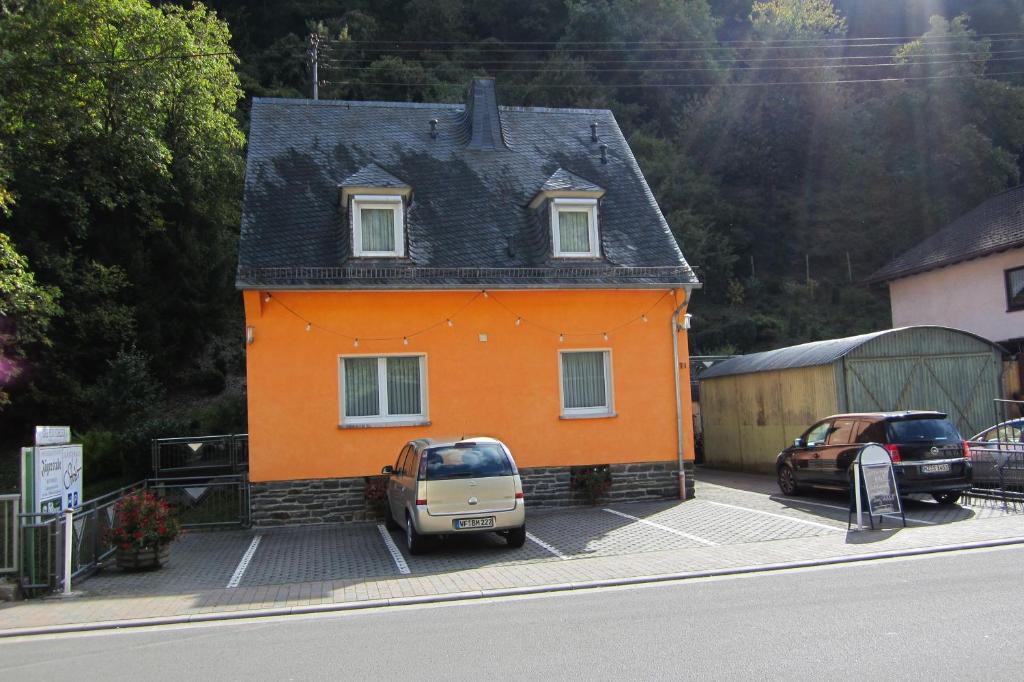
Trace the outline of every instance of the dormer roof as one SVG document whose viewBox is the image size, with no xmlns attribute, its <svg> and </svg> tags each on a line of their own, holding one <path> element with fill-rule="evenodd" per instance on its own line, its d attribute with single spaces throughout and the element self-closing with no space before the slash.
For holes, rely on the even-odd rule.
<svg viewBox="0 0 1024 682">
<path fill-rule="evenodd" d="M 349 196 L 360 194 L 392 194 L 407 197 L 411 194 L 411 186 L 388 172 L 376 164 L 371 162 L 343 180 L 340 185 L 341 191 L 341 204 L 342 208 L 347 206 Z"/>
<path fill-rule="evenodd" d="M 535 208 L 548 198 L 555 197 L 601 198 L 605 193 L 605 189 L 594 183 L 570 172 L 562 168 L 558 168 L 552 175 L 547 178 L 529 204 L 529 208 Z"/>
</svg>

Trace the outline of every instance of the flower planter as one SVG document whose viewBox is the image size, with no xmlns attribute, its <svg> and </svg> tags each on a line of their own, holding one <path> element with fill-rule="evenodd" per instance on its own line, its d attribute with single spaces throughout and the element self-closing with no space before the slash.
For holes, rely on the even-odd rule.
<svg viewBox="0 0 1024 682">
<path fill-rule="evenodd" d="M 159 546 L 143 549 L 124 549 L 118 548 L 116 552 L 116 564 L 118 568 L 125 570 L 137 570 L 158 568 L 167 562 L 169 555 L 169 544 L 163 544 Z"/>
</svg>

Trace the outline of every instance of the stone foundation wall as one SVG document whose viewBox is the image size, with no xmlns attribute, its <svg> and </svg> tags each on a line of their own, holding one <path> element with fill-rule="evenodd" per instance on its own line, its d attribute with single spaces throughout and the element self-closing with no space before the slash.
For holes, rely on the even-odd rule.
<svg viewBox="0 0 1024 682">
<path fill-rule="evenodd" d="M 366 480 L 362 477 L 338 479 L 320 479 L 251 483 L 251 523 L 256 527 L 379 520 L 383 508 L 365 500 Z M 648 501 L 678 498 L 677 467 L 673 461 L 610 465 L 611 485 L 603 500 L 609 502 Z M 534 467 L 520 469 L 527 504 L 532 507 L 548 507 L 586 505 L 588 501 L 582 492 L 571 489 L 571 467 Z M 687 500 L 694 497 L 694 467 L 692 462 L 685 462 Z"/>
</svg>

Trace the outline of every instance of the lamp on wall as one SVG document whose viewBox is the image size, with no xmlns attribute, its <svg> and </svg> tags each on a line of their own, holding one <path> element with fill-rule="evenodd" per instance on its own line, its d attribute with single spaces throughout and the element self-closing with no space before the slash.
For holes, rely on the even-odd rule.
<svg viewBox="0 0 1024 682">
<path fill-rule="evenodd" d="M 254 326 L 246 326 L 245 331 L 246 344 L 250 345 L 254 343 Z"/>
<path fill-rule="evenodd" d="M 685 330 L 689 330 L 691 327 L 691 323 L 692 315 L 688 313 L 684 315 L 682 328 Z"/>
</svg>

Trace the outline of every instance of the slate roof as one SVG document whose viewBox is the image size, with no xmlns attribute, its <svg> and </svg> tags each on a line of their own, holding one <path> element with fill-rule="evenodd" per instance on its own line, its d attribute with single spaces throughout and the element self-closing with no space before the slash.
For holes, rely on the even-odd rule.
<svg viewBox="0 0 1024 682">
<path fill-rule="evenodd" d="M 479 287 L 637 288 L 699 284 L 682 254 L 610 110 L 499 107 L 476 87 L 471 105 L 254 98 L 252 109 L 237 276 L 238 288 L 462 288 Z M 340 186 L 367 175 L 391 178 L 412 187 L 412 200 L 406 211 L 407 257 L 403 259 L 353 258 L 348 215 L 339 204 Z M 602 259 L 553 259 L 549 220 L 542 208 L 530 209 L 527 204 L 561 168 L 570 182 L 586 182 L 607 190 L 598 208 Z M 598 124 L 599 141 L 592 141 L 590 123 Z M 438 120 L 436 139 L 430 136 L 430 120 Z M 607 163 L 601 163 L 600 144 L 607 145 Z"/>
<path fill-rule="evenodd" d="M 948 226 L 907 251 L 874 273 L 867 281 L 872 283 L 889 281 L 1014 248 L 1024 247 L 1024 186 L 1019 186 L 994 196 L 955 220 Z"/>
<path fill-rule="evenodd" d="M 399 188 L 410 187 L 407 183 L 395 177 L 374 163 L 371 163 L 341 181 L 340 185 L 344 187 L 376 187 Z"/>
<path fill-rule="evenodd" d="M 564 169 L 559 168 L 546 180 L 540 188 L 540 191 L 601 191 L 605 189 Z"/>
</svg>

